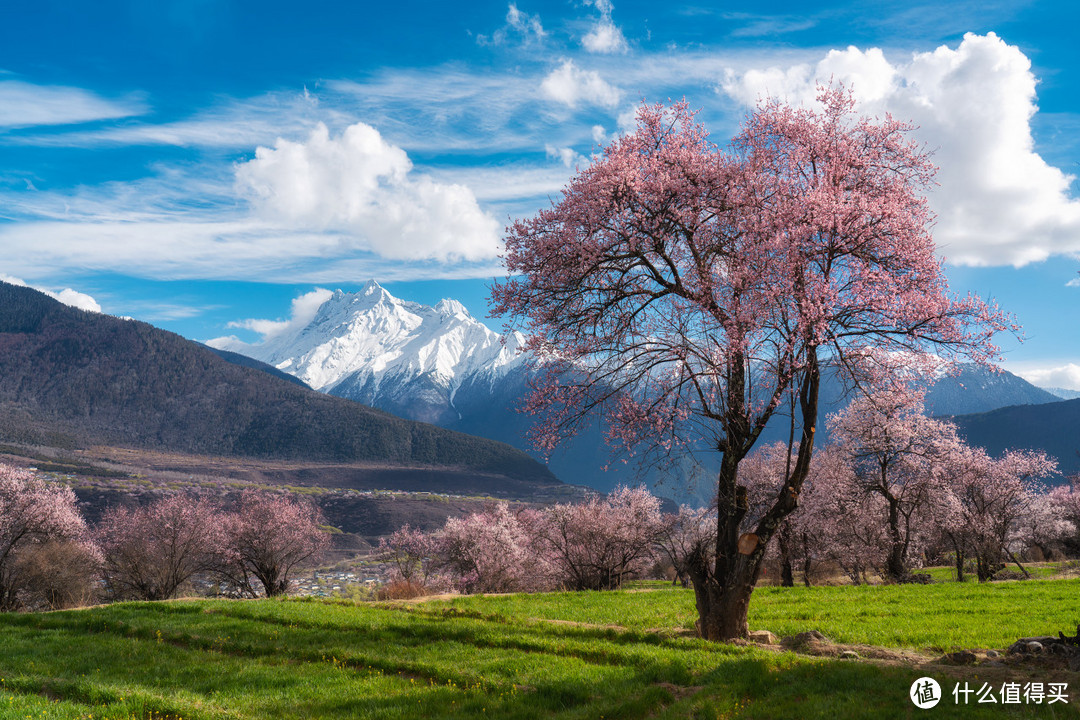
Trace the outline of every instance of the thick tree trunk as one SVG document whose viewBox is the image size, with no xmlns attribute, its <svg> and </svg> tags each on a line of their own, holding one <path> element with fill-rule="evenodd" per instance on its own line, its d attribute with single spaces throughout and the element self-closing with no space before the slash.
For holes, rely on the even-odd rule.
<svg viewBox="0 0 1080 720">
<path fill-rule="evenodd" d="M 744 368 L 741 362 L 733 363 L 726 445 L 722 448 L 717 497 L 717 530 L 714 560 L 712 564 L 700 556 L 688 563 L 688 571 L 694 586 L 699 617 L 698 630 L 702 637 L 716 642 L 748 637 L 748 603 L 760 573 L 767 543 L 778 531 L 783 520 L 797 508 L 798 496 L 808 472 L 814 444 L 820 376 L 815 350 L 808 350 L 807 369 L 799 388 L 802 431 L 796 462 L 785 484 L 771 507 L 765 512 L 752 533 L 741 533 L 740 525 L 749 509 L 746 487 L 738 485 L 738 464 L 752 446 L 763 426 L 751 428 L 743 412 L 744 394 L 741 380 Z"/>
<path fill-rule="evenodd" d="M 899 501 L 887 494 L 886 498 L 889 504 L 889 531 L 891 542 L 889 553 L 887 560 L 886 573 L 889 579 L 894 582 L 901 582 L 909 575 L 906 560 L 906 544 L 903 539 L 900 529 Z"/>
<path fill-rule="evenodd" d="M 955 549 L 955 561 L 957 581 L 962 583 L 964 580 L 964 566 L 965 558 L 963 552 L 959 547 L 954 545 Z"/>
<path fill-rule="evenodd" d="M 794 580 L 793 567 L 790 549 L 790 529 L 788 524 L 784 523 L 777 535 L 778 547 L 781 566 L 781 586 L 786 587 L 794 587 Z"/>
<path fill-rule="evenodd" d="M 713 584 L 702 586 L 695 585 L 695 591 L 699 616 L 697 627 L 700 636 L 705 639 L 715 641 L 723 641 L 739 638 L 745 638 L 749 635 L 748 620 L 748 608 L 753 589 L 753 583 L 740 582 L 726 588 Z"/>
</svg>

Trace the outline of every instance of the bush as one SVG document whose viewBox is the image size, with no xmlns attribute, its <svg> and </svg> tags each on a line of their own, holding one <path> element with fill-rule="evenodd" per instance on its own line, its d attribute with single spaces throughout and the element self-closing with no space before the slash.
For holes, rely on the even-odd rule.
<svg viewBox="0 0 1080 720">
<path fill-rule="evenodd" d="M 101 556 L 95 548 L 84 543 L 66 540 L 53 540 L 29 548 L 20 554 L 16 561 L 18 580 L 17 596 L 22 607 L 31 610 L 54 610 L 90 605 L 97 598 Z"/>
<path fill-rule="evenodd" d="M 429 594 L 427 588 L 420 584 L 405 580 L 399 580 L 387 584 L 379 588 L 376 594 L 377 599 L 381 601 L 392 600 L 406 600 L 424 596 Z"/>
</svg>

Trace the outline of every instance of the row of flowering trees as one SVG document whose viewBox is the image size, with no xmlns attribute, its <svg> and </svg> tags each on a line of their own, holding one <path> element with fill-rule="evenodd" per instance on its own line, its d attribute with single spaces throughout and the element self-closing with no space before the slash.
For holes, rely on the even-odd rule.
<svg viewBox="0 0 1080 720">
<path fill-rule="evenodd" d="M 596 496 L 580 504 L 558 504 L 540 509 L 511 507 L 504 502 L 462 518 L 449 518 L 442 529 L 430 534 L 405 526 L 381 541 L 383 557 L 393 565 L 395 579 L 411 586 L 416 591 L 454 588 L 464 592 L 508 592 L 566 588 L 580 590 L 616 589 L 628 578 L 647 570 L 654 562 L 654 547 L 665 534 L 667 521 L 660 510 L 660 501 L 645 489 L 620 487 L 605 497 Z"/>
<path fill-rule="evenodd" d="M 782 580 L 790 585 L 796 565 L 808 579 L 814 566 L 826 563 L 840 568 L 857 583 L 871 570 L 896 583 L 917 579 L 911 569 L 929 560 L 953 559 L 959 581 L 971 563 L 980 581 L 987 580 L 1012 561 L 1026 574 L 1017 554 L 1020 549 L 1036 546 L 1045 556 L 1055 551 L 1075 551 L 1080 513 L 1076 513 L 1077 487 L 1059 487 L 1048 493 L 1041 481 L 1056 473 L 1056 463 L 1041 453 L 1011 450 L 997 459 L 962 442 L 951 422 L 925 417 L 921 392 L 902 386 L 879 388 L 828 419 L 834 443 L 815 455 L 795 511 L 782 522 L 770 553 L 780 563 Z M 741 478 L 748 488 L 750 510 L 744 522 L 749 529 L 754 524 L 756 499 L 767 497 L 786 476 L 789 457 L 786 446 L 779 444 L 761 449 L 747 458 Z"/>
<path fill-rule="evenodd" d="M 963 443 L 950 423 L 924 416 L 920 392 L 898 387 L 879 389 L 828 419 L 834 442 L 815 455 L 793 513 L 783 520 L 767 550 L 767 561 L 777 568 L 781 584 L 793 584 L 797 568 L 807 585 L 821 568 L 841 571 L 857 584 L 873 573 L 895 583 L 926 579 L 912 571 L 927 563 L 954 562 L 959 581 L 969 567 L 985 582 L 1011 562 L 1026 574 L 1020 555 L 1027 549 L 1040 549 L 1044 556 L 1080 551 L 1080 482 L 1047 490 L 1040 481 L 1056 473 L 1055 463 L 1039 452 L 1011 451 L 996 459 Z M 454 588 L 466 592 L 503 592 L 551 589 L 607 589 L 619 587 L 626 578 L 662 563 L 688 586 L 692 568 L 714 562 L 717 545 L 715 508 L 681 508 L 677 514 L 661 514 L 659 501 L 645 490 L 620 488 L 610 495 L 580 504 L 514 509 L 503 503 L 463 518 L 451 518 L 441 530 L 428 534 L 406 526 L 382 541 L 383 557 L 393 564 L 396 578 L 417 590 Z M 739 531 L 749 537 L 798 457 L 779 442 L 752 453 L 741 466 L 740 480 L 747 488 L 746 511 Z"/>
<path fill-rule="evenodd" d="M 70 606 L 97 598 L 158 600 L 169 598 L 199 573 L 221 584 L 229 593 L 247 596 L 282 594 L 287 589 L 290 576 L 299 564 L 314 559 L 328 547 L 329 536 L 320 529 L 321 517 L 317 508 L 277 493 L 247 491 L 229 508 L 208 497 L 183 494 L 169 495 L 144 506 L 110 508 L 95 527 L 90 527 L 77 509 L 76 498 L 70 487 L 38 478 L 33 472 L 0 464 L 0 610 Z"/>
</svg>

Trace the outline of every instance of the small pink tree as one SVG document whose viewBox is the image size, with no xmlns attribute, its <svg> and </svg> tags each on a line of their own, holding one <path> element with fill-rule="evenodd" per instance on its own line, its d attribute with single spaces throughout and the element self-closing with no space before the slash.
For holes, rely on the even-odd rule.
<svg viewBox="0 0 1080 720">
<path fill-rule="evenodd" d="M 854 584 L 867 583 L 869 571 L 885 571 L 890 545 L 887 523 L 883 520 L 887 517 L 886 501 L 879 495 L 865 492 L 844 452 L 832 444 L 815 455 L 807 490 L 802 496 L 798 516 L 799 527 L 804 534 L 808 555 L 819 560 L 836 564 Z"/>
<path fill-rule="evenodd" d="M 404 582 L 421 589 L 428 587 L 437 576 L 438 556 L 440 545 L 436 537 L 432 534 L 413 528 L 406 524 L 387 537 L 380 538 L 378 549 L 379 558 L 393 566 L 393 576 L 390 580 Z"/>
<path fill-rule="evenodd" d="M 226 567 L 233 569 L 232 578 L 247 594 L 255 595 L 255 587 L 250 578 L 258 579 L 267 597 L 281 595 L 287 591 L 291 574 L 299 565 L 317 559 L 330 545 L 330 536 L 319 527 L 322 522 L 321 511 L 313 504 L 300 501 L 286 494 L 261 491 L 245 491 L 240 498 L 235 512 L 227 520 L 225 538 Z"/>
<path fill-rule="evenodd" d="M 11 610 L 20 607 L 20 591 L 27 589 L 29 564 L 25 562 L 30 555 L 50 543 L 54 551 L 65 546 L 92 566 L 100 560 L 100 556 L 88 537 L 87 526 L 77 508 L 75 495 L 69 487 L 40 479 L 31 472 L 0 463 L 0 610 Z"/>
<path fill-rule="evenodd" d="M 1080 476 L 1072 476 L 1068 484 L 1055 487 L 1049 492 L 1050 504 L 1053 515 L 1061 524 L 1058 529 L 1060 539 L 1066 550 L 1073 554 L 1080 554 Z"/>
<path fill-rule="evenodd" d="M 709 561 L 710 554 L 715 552 L 715 521 L 709 508 L 694 508 L 683 505 L 676 514 L 663 515 L 661 529 L 655 543 L 657 553 L 671 564 L 676 576 L 675 581 L 688 588 L 690 584 L 689 567 Z"/>
<path fill-rule="evenodd" d="M 985 361 L 996 352 L 989 339 L 1007 325 L 1000 312 L 975 298 L 951 299 L 928 228 L 931 219 L 921 192 L 932 180 L 933 168 L 926 154 L 904 137 L 908 127 L 888 117 L 882 121 L 853 117 L 853 99 L 841 90 L 825 90 L 818 109 L 797 109 L 770 101 L 751 114 L 728 152 L 713 146 L 685 103 L 640 108 L 635 131 L 616 139 L 591 166 L 577 173 L 554 206 L 510 227 L 506 240 L 507 280 L 492 289 L 493 314 L 509 318 L 508 327 L 526 331 L 529 349 L 548 362 L 549 376 L 538 385 L 525 407 L 546 417 L 533 436 L 538 446 L 549 451 L 599 410 L 607 422 L 614 446 L 634 449 L 647 442 L 661 452 L 681 442 L 706 442 L 721 454 L 716 497 L 716 549 L 691 569 L 702 635 L 714 641 L 746 636 L 749 602 L 770 539 L 796 507 L 814 450 L 822 363 L 831 359 L 844 371 L 865 370 L 872 357 L 919 358 L 928 351 Z M 749 507 L 738 469 L 771 418 L 789 397 L 795 398 L 796 460 L 751 533 L 741 529 Z"/>
<path fill-rule="evenodd" d="M 182 494 L 175 494 L 156 500 L 148 505 L 132 508 L 119 506 L 108 509 L 94 532 L 104 556 L 104 573 L 107 586 L 117 597 L 150 600 L 160 600 L 172 597 L 181 585 L 197 573 L 217 570 L 227 546 L 224 527 L 226 520 L 216 503 L 206 498 Z"/>
<path fill-rule="evenodd" d="M 620 486 L 606 496 L 594 496 L 584 503 L 556 505 L 543 510 L 543 522 L 538 526 L 539 537 L 562 583 L 575 590 L 597 590 L 618 588 L 626 578 L 642 570 L 645 563 L 652 558 L 652 549 L 664 530 L 664 522 L 660 510 L 660 501 L 645 489 Z"/>
<path fill-rule="evenodd" d="M 464 592 L 511 592 L 538 589 L 548 574 L 542 560 L 533 550 L 533 539 L 519 516 L 505 503 L 499 503 L 483 511 L 461 518 L 449 518 L 437 537 L 444 566 L 454 578 L 455 584 Z"/>
<path fill-rule="evenodd" d="M 964 550 L 976 560 L 976 571 L 979 582 L 985 582 L 1004 566 L 1006 557 L 1012 559 L 1024 573 L 1029 575 L 1009 546 L 1015 544 L 1025 544 L 1031 541 L 1032 526 L 1023 520 L 1032 516 L 1041 488 L 1038 481 L 1056 471 L 1056 463 L 1042 453 L 1022 451 L 1010 451 L 995 461 L 978 448 L 965 448 L 952 454 L 948 473 L 958 509 L 950 519 L 942 524 L 959 554 Z M 958 563 L 958 579 L 962 579 L 962 566 Z"/>
<path fill-rule="evenodd" d="M 922 538 L 933 510 L 950 491 L 941 478 L 940 468 L 950 454 L 958 451 L 961 445 L 952 424 L 926 417 L 923 410 L 922 393 L 902 384 L 877 389 L 852 401 L 848 407 L 830 418 L 830 424 L 837 444 L 846 455 L 854 471 L 856 481 L 864 493 L 878 496 L 884 501 L 885 523 L 889 538 L 885 574 L 894 582 L 906 581 L 910 574 L 912 551 Z"/>
</svg>

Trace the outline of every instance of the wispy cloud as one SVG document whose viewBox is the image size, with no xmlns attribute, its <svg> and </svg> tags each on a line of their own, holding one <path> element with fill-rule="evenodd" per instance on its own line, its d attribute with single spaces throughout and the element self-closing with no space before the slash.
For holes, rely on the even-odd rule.
<svg viewBox="0 0 1080 720">
<path fill-rule="evenodd" d="M 199 111 L 187 118 L 163 122 L 130 122 L 117 126 L 43 133 L 26 133 L 0 137 L 0 144 L 51 147 L 120 147 L 161 145 L 183 147 L 251 149 L 254 145 L 272 143 L 278 136 L 306 134 L 320 122 L 335 124 L 344 123 L 348 120 L 331 107 L 321 107 L 315 96 L 305 91 L 298 93 L 275 93 L 244 99 L 227 99 L 217 106 Z"/>
<path fill-rule="evenodd" d="M 8 129 L 78 124 L 95 121 L 123 118 L 144 114 L 148 109 L 140 98 L 129 97 L 118 100 L 111 100 L 84 89 L 74 87 L 38 85 L 14 79 L 0 79 L 0 129 Z"/>
<path fill-rule="evenodd" d="M 624 53 L 628 51 L 628 44 L 622 30 L 612 21 L 613 3 L 609 0 L 586 0 L 586 4 L 594 6 L 601 14 L 600 18 L 595 22 L 589 31 L 582 39 L 582 46 L 591 53 L 609 54 Z"/>
<path fill-rule="evenodd" d="M 510 43 L 513 39 L 526 47 L 543 43 L 547 35 L 538 14 L 531 14 L 524 12 L 514 3 L 510 3 L 505 17 L 505 24 L 489 36 L 481 34 L 476 37 L 479 45 L 504 45 Z"/>
</svg>

